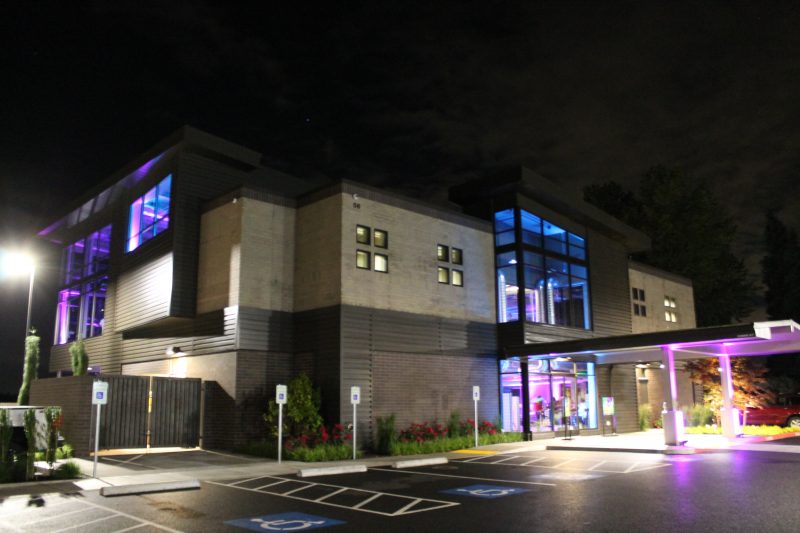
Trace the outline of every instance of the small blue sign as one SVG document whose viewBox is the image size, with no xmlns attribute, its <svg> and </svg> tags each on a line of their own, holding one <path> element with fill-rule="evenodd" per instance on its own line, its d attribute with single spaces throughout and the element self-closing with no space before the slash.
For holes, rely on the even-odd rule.
<svg viewBox="0 0 800 533">
<path fill-rule="evenodd" d="M 96 394 L 96 399 L 101 400 L 103 399 L 104 395 L 104 393 L 99 391 Z"/>
<path fill-rule="evenodd" d="M 514 487 L 487 485 L 473 485 L 465 487 L 441 491 L 439 492 L 450 494 L 483 498 L 488 499 L 493 499 L 521 493 L 528 492 L 528 489 Z"/>
<path fill-rule="evenodd" d="M 346 523 L 342 521 L 314 515 L 294 512 L 225 521 L 226 524 L 255 531 L 304 531 L 337 525 Z"/>
</svg>

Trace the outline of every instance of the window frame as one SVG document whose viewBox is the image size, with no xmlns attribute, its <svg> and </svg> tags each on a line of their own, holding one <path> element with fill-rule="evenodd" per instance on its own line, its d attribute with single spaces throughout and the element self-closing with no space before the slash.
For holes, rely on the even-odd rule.
<svg viewBox="0 0 800 533">
<path fill-rule="evenodd" d="M 376 228 L 373 231 L 373 246 L 383 249 L 388 249 L 388 242 L 389 238 L 388 235 L 388 231 Z M 383 235 L 383 244 L 378 244 L 378 234 Z"/>
<path fill-rule="evenodd" d="M 369 246 L 371 245 L 371 233 L 372 229 L 371 227 L 359 224 L 356 224 L 355 232 L 356 242 L 358 244 Z M 361 240 L 359 234 L 359 229 L 364 229 L 365 240 Z"/>
<path fill-rule="evenodd" d="M 437 260 L 441 262 L 450 262 L 450 247 L 446 245 L 440 244 L 437 243 Z"/>
<path fill-rule="evenodd" d="M 451 285 L 458 287 L 464 287 L 464 278 L 463 271 L 458 269 L 451 269 Z M 460 281 L 456 282 L 456 277 L 458 277 Z"/>
<path fill-rule="evenodd" d="M 389 263 L 388 259 L 389 259 L 387 254 L 373 253 L 372 256 L 373 266 L 373 270 L 377 272 L 384 273 L 389 273 Z M 377 267 L 377 258 L 381 257 L 384 261 L 385 269 L 382 270 Z"/>
<path fill-rule="evenodd" d="M 372 266 L 372 255 L 370 251 L 358 249 L 356 251 L 356 260 L 355 264 L 356 268 L 364 270 L 371 270 Z M 366 266 L 359 266 L 359 257 L 362 253 L 366 259 Z"/>
<path fill-rule="evenodd" d="M 172 198 L 172 187 L 173 177 L 171 173 L 165 176 L 152 187 L 136 198 L 128 206 L 128 217 L 125 246 L 125 254 L 132 253 L 150 240 L 165 232 L 171 227 L 172 209 L 173 205 Z M 148 198 L 152 198 L 153 204 L 153 216 L 150 222 L 144 227 L 145 202 Z M 161 223 L 164 219 L 168 220 L 166 227 L 161 228 Z M 166 208 L 162 205 L 160 199 L 166 197 Z M 166 194 L 161 188 L 166 187 Z"/>
<path fill-rule="evenodd" d="M 442 266 L 437 266 L 437 280 L 439 284 L 443 284 L 448 285 L 450 284 L 450 269 Z M 442 273 L 445 273 L 446 280 L 442 281 Z"/>
<path fill-rule="evenodd" d="M 463 249 L 455 247 L 450 247 L 450 263 L 458 265 L 463 265 Z"/>
</svg>

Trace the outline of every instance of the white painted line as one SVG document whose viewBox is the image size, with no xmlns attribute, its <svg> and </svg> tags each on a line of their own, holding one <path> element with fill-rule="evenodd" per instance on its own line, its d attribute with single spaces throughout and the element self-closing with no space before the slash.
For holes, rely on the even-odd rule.
<svg viewBox="0 0 800 533">
<path fill-rule="evenodd" d="M 285 497 L 292 499 L 345 509 L 354 510 L 353 506 L 337 504 L 324 501 L 319 501 L 299 496 L 290 495 Z M 206 481 L 206 483 L 264 494 L 268 494 L 280 497 L 285 496 L 280 493 L 273 493 L 266 491 L 260 491 L 244 487 L 212 481 Z M 423 501 L 438 503 L 443 505 L 436 507 L 430 507 L 407 513 L 408 514 L 425 511 L 460 505 L 460 503 L 429 499 L 425 498 Z M 321 483 L 317 485 L 327 486 L 368 493 L 376 492 L 368 490 L 351 487 L 343 487 Z M 386 516 L 397 516 L 393 514 L 385 512 L 360 508 L 356 511 Z M 378 493 L 376 494 L 390 496 L 405 499 L 412 499 L 411 497 L 403 495 L 387 493 Z M 389 472 L 396 472 L 396 470 L 387 470 Z M 414 472 L 402 471 L 409 473 L 416 473 Z"/>
<path fill-rule="evenodd" d="M 655 469 L 670 466 L 670 465 L 671 464 L 668 463 L 664 464 L 658 464 L 650 466 L 643 467 L 636 470 L 635 471 L 635 472 L 639 472 L 646 471 L 651 469 Z M 627 471 L 623 473 L 628 473 L 628 471 Z"/>
<path fill-rule="evenodd" d="M 83 508 L 63 513 L 56 515 L 50 516 L 36 520 L 27 521 L 25 525 L 30 525 L 51 520 L 58 519 L 74 514 L 75 514 L 87 511 Z"/>
<path fill-rule="evenodd" d="M 367 471 L 366 465 L 362 464 L 353 464 L 355 465 L 350 465 L 330 467 L 325 467 L 302 469 L 298 471 L 297 476 L 301 478 L 328 475 L 332 475 L 350 473 L 362 473 Z"/>
<path fill-rule="evenodd" d="M 283 493 L 283 495 L 287 495 L 295 493 L 309 488 L 315 486 L 315 484 L 313 483 L 308 483 L 296 489 L 291 490 L 287 492 Z"/>
<path fill-rule="evenodd" d="M 372 501 L 384 495 L 380 493 L 375 493 L 370 497 L 351 507 L 354 509 L 359 509 L 363 506 Z"/>
<path fill-rule="evenodd" d="M 516 456 L 511 456 L 502 458 L 496 461 L 493 461 L 486 464 L 496 464 L 513 459 L 520 457 L 515 455 Z"/>
<path fill-rule="evenodd" d="M 470 458 L 462 461 L 462 460 L 457 461 L 466 463 L 475 461 L 479 459 L 482 459 L 488 457 L 492 457 L 490 456 L 484 455 L 480 455 L 473 458 Z"/>
<path fill-rule="evenodd" d="M 392 464 L 392 468 L 398 469 L 432 465 L 445 464 L 449 463 L 447 457 L 437 457 L 435 458 L 405 460 L 397 461 Z"/>
<path fill-rule="evenodd" d="M 104 461 L 108 461 L 120 464 L 129 464 L 129 460 L 122 460 L 114 459 L 110 457 L 103 456 L 102 458 Z M 134 462 L 135 466 L 147 469 L 158 470 L 158 467 L 157 467 L 135 463 Z"/>
<path fill-rule="evenodd" d="M 542 461 L 546 459 L 545 457 L 540 457 L 526 462 L 521 464 L 520 466 L 526 466 L 532 463 L 534 463 Z"/>
<path fill-rule="evenodd" d="M 4 518 L 26 512 L 33 509 L 28 505 L 29 499 L 28 495 L 23 497 L 12 497 L 5 501 L 2 506 L 3 513 L 0 514 L 0 518 Z M 62 497 L 55 500 L 58 503 L 50 503 L 54 501 L 50 499 L 45 499 L 45 504 L 48 509 L 75 502 L 72 498 Z"/>
<path fill-rule="evenodd" d="M 270 487 L 278 485 L 289 482 L 292 480 L 285 479 L 283 480 L 271 483 L 257 487 L 255 487 L 255 490 L 259 490 Z M 231 484 L 231 486 L 235 486 L 237 484 Z"/>
<path fill-rule="evenodd" d="M 420 499 L 416 499 L 414 500 L 397 511 L 395 511 L 394 515 L 401 515 L 403 514 L 412 507 L 424 500 Z"/>
<path fill-rule="evenodd" d="M 270 476 L 258 476 L 256 477 L 250 478 L 238 481 L 235 482 L 230 484 L 230 486 L 234 486 L 239 484 L 264 478 L 265 479 L 270 478 Z"/>
<path fill-rule="evenodd" d="M 83 527 L 89 524 L 105 521 L 111 519 L 116 518 L 120 516 L 115 513 L 110 515 L 100 518 L 86 522 L 83 522 L 80 524 L 57 530 L 52 531 L 49 533 L 61 533 L 61 532 Z"/>
<path fill-rule="evenodd" d="M 146 493 L 163 492 L 185 490 L 193 490 L 200 489 L 200 482 L 196 479 L 191 480 L 178 481 L 114 486 L 104 487 L 100 489 L 100 495 L 106 497 L 140 494 Z"/>
<path fill-rule="evenodd" d="M 517 454 L 526 452 L 535 451 L 532 447 L 526 447 L 524 448 L 517 448 L 508 450 L 504 450 L 499 453 L 506 454 Z"/>
<path fill-rule="evenodd" d="M 333 496 L 341 493 L 351 489 L 344 487 L 330 493 L 322 496 L 312 501 L 317 502 L 321 502 L 326 499 Z"/>
<path fill-rule="evenodd" d="M 609 461 L 602 461 L 598 463 L 587 469 L 587 471 L 591 471 L 600 466 L 608 462 Z"/>
<path fill-rule="evenodd" d="M 95 503 L 85 500 L 80 501 L 87 505 L 106 510 L 131 519 L 149 526 L 172 533 L 183 533 L 183 532 L 138 517 L 116 510 L 104 506 L 100 504 Z"/>
<path fill-rule="evenodd" d="M 555 465 L 551 466 L 551 468 L 558 468 L 569 463 L 573 462 L 578 459 L 570 459 L 566 461 L 564 461 Z"/>
<path fill-rule="evenodd" d="M 639 462 L 635 462 L 629 467 L 625 470 L 624 469 L 623 473 L 628 473 L 632 471 L 640 464 Z"/>
<path fill-rule="evenodd" d="M 485 481 L 490 481 L 511 483 L 529 485 L 557 486 L 555 484 L 538 482 L 520 481 L 511 480 L 468 476 L 460 476 L 456 475 L 435 473 L 411 471 L 406 471 L 404 470 L 400 472 L 407 474 L 454 478 L 463 479 L 471 479 Z M 371 470 L 391 472 L 395 472 L 394 470 L 379 468 L 373 468 Z"/>
<path fill-rule="evenodd" d="M 135 525 L 125 529 L 115 531 L 114 533 L 123 533 L 129 531 L 130 531 L 143 527 L 148 524 L 144 524 L 140 523 L 140 524 Z"/>
</svg>

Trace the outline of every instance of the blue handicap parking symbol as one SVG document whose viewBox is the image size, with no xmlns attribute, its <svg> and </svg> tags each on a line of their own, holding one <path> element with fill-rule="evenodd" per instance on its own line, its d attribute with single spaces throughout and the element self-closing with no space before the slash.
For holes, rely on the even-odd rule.
<svg viewBox="0 0 800 533">
<path fill-rule="evenodd" d="M 226 521 L 225 524 L 231 525 L 255 531 L 304 531 L 346 523 L 342 521 L 319 516 L 301 513 L 291 512 L 272 515 Z"/>
<path fill-rule="evenodd" d="M 492 499 L 508 496 L 525 492 L 528 492 L 528 489 L 513 487 L 489 485 L 472 485 L 470 486 L 454 489 L 444 490 L 439 492 L 450 494 L 483 498 Z"/>
</svg>

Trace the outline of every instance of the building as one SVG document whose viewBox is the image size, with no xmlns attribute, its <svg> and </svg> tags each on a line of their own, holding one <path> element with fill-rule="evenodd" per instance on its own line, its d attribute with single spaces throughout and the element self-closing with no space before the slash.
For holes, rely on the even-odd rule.
<svg viewBox="0 0 800 533">
<path fill-rule="evenodd" d="M 634 365 L 599 365 L 593 356 L 562 358 L 520 356 L 513 346 L 631 334 L 635 326 L 630 295 L 635 266 L 629 275 L 629 254 L 648 248 L 648 238 L 529 170 L 517 167 L 450 189 L 451 205 L 436 206 L 353 182 L 322 183 L 290 176 L 263 166 L 258 153 L 188 127 L 175 133 L 76 202 L 72 209 L 39 233 L 63 247 L 63 265 L 50 372 L 65 373 L 70 368 L 68 345 L 77 338 L 85 339 L 91 365 L 106 374 L 187 377 L 203 379 L 203 442 L 206 447 L 231 447 L 264 434 L 262 414 L 275 386 L 304 371 L 321 391 L 324 418 L 329 422 L 351 422 L 350 386 L 360 385 L 359 434 L 370 435 L 375 417 L 396 414 L 398 425 L 448 417 L 453 410 L 472 413 L 472 385 L 481 386 L 480 419 L 501 419 L 505 430 L 528 430 L 543 434 L 566 429 L 600 431 L 599 398 L 615 397 L 618 430 L 636 430 L 638 399 Z M 678 317 L 689 307 L 684 292 L 675 291 Z"/>
<path fill-rule="evenodd" d="M 642 333 L 683 330 L 696 328 L 694 296 L 691 280 L 636 261 L 629 261 L 629 272 L 633 333 Z M 643 361 L 636 363 L 638 405 L 650 404 L 654 418 L 658 418 L 664 402 L 664 368 L 660 361 Z M 678 361 L 675 369 L 677 381 L 677 399 L 679 406 L 686 407 L 702 402 L 703 395 L 702 386 L 691 382 L 688 373 L 684 369 L 686 363 Z"/>
</svg>

